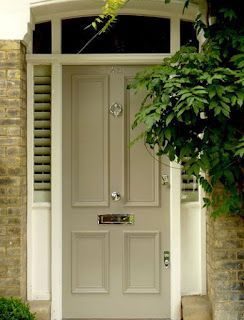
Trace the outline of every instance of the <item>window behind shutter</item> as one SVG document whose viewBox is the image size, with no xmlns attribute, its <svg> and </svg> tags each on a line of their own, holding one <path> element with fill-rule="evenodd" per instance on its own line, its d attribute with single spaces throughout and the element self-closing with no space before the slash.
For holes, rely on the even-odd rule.
<svg viewBox="0 0 244 320">
<path fill-rule="evenodd" d="M 35 66 L 34 69 L 34 198 L 35 202 L 46 202 L 50 201 L 51 181 L 51 66 Z"/>
</svg>

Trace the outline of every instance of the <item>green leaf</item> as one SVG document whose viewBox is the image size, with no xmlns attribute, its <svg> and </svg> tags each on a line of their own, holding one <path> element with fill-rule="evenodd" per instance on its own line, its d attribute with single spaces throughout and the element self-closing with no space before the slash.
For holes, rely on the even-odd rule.
<svg viewBox="0 0 244 320">
<path fill-rule="evenodd" d="M 190 92 L 186 93 L 185 93 L 181 96 L 179 101 L 185 100 L 187 98 L 192 96 L 192 93 Z"/>
<path fill-rule="evenodd" d="M 217 94 L 219 97 L 220 98 L 221 98 L 224 92 L 224 88 L 221 86 L 216 86 L 216 90 Z"/>
<path fill-rule="evenodd" d="M 233 183 L 235 179 L 234 180 L 234 176 L 233 173 L 229 170 L 225 170 L 224 173 L 225 178 L 227 179 L 229 183 Z"/>
<path fill-rule="evenodd" d="M 172 137 L 171 133 L 171 129 L 167 128 L 166 129 L 164 132 L 164 134 L 167 139 L 167 140 L 171 140 L 171 135 Z"/>
<path fill-rule="evenodd" d="M 229 118 L 230 116 L 230 108 L 227 104 L 222 101 L 220 102 L 222 106 L 222 112 L 225 116 Z"/>
<path fill-rule="evenodd" d="M 168 126 L 171 122 L 175 116 L 174 113 L 170 113 L 167 117 L 166 120 L 165 124 L 166 122 L 166 126 Z"/>
<path fill-rule="evenodd" d="M 210 207 L 211 203 L 210 199 L 205 197 L 203 198 L 204 206 L 202 207 Z"/>
<path fill-rule="evenodd" d="M 244 137 L 242 137 L 239 141 L 239 142 L 235 148 L 236 152 L 235 151 L 235 156 L 240 156 L 242 159 L 244 155 Z"/>
<path fill-rule="evenodd" d="M 185 157 L 188 157 L 191 151 L 191 147 L 190 149 L 189 145 L 183 145 L 180 151 L 180 160 L 184 160 Z"/>
<path fill-rule="evenodd" d="M 94 29 L 97 30 L 97 25 L 95 21 L 94 20 L 91 24 Z"/>
<path fill-rule="evenodd" d="M 209 89 L 209 96 L 211 100 L 216 94 L 216 90 L 214 86 L 211 86 Z"/>
</svg>

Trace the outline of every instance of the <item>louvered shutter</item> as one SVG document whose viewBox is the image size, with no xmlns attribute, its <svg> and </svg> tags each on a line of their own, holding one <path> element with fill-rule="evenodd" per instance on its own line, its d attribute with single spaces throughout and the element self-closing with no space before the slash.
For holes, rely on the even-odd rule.
<svg viewBox="0 0 244 320">
<path fill-rule="evenodd" d="M 199 197 L 199 193 L 198 191 L 199 187 L 195 176 L 191 176 L 187 175 L 184 169 L 184 161 L 182 164 L 183 168 L 181 172 L 181 201 L 184 202 L 193 202 L 198 201 Z"/>
<path fill-rule="evenodd" d="M 51 66 L 35 66 L 34 69 L 34 181 L 35 201 L 50 201 L 51 179 Z"/>
</svg>

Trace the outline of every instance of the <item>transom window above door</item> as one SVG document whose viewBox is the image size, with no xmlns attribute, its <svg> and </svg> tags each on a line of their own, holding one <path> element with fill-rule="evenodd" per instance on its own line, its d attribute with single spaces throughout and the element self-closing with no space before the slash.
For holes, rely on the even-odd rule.
<svg viewBox="0 0 244 320">
<path fill-rule="evenodd" d="M 171 23 L 170 18 L 128 15 L 119 15 L 115 23 L 111 25 L 107 31 L 101 34 L 97 34 L 102 27 L 98 23 L 98 28 L 96 31 L 91 25 L 97 16 L 69 18 L 61 20 L 61 53 L 64 54 L 107 54 L 111 53 L 130 54 L 141 54 L 145 53 L 154 54 L 169 54 L 171 45 L 170 43 L 171 39 Z M 52 35 L 51 21 L 36 24 L 33 34 L 33 53 L 52 53 L 51 44 L 51 33 Z M 192 22 L 182 20 L 180 24 L 180 45 L 193 45 L 198 47 L 198 44 Z"/>
<path fill-rule="evenodd" d="M 98 25 L 98 30 L 95 30 L 91 25 L 96 17 L 85 17 L 62 20 L 62 53 L 146 53 L 170 53 L 170 19 L 140 16 L 131 16 L 125 15 L 123 16 L 118 16 L 116 22 L 110 26 L 107 31 L 97 36 L 96 37 L 97 31 L 102 28 Z M 88 43 L 95 35 L 95 37 L 88 45 Z"/>
</svg>

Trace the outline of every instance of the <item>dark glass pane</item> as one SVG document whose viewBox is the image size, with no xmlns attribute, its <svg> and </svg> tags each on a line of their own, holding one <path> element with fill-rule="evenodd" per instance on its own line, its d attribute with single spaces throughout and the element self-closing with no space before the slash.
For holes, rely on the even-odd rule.
<svg viewBox="0 0 244 320">
<path fill-rule="evenodd" d="M 33 53 L 46 54 L 51 53 L 51 21 L 47 22 L 38 24 L 35 25 L 35 29 L 33 32 Z"/>
<path fill-rule="evenodd" d="M 180 44 L 181 46 L 185 45 L 194 46 L 197 48 L 199 48 L 199 44 L 196 36 L 196 32 L 193 25 L 193 22 L 185 21 L 181 21 L 180 24 Z"/>
<path fill-rule="evenodd" d="M 63 20 L 62 23 L 62 53 L 78 53 L 83 48 L 82 53 L 170 53 L 170 20 L 163 18 L 146 17 L 138 16 L 118 16 L 117 21 L 106 32 L 99 35 L 84 48 L 89 41 L 97 32 L 91 27 L 86 28 L 93 22 L 96 17 L 86 17 Z M 99 29 L 101 26 L 97 25 Z"/>
</svg>

